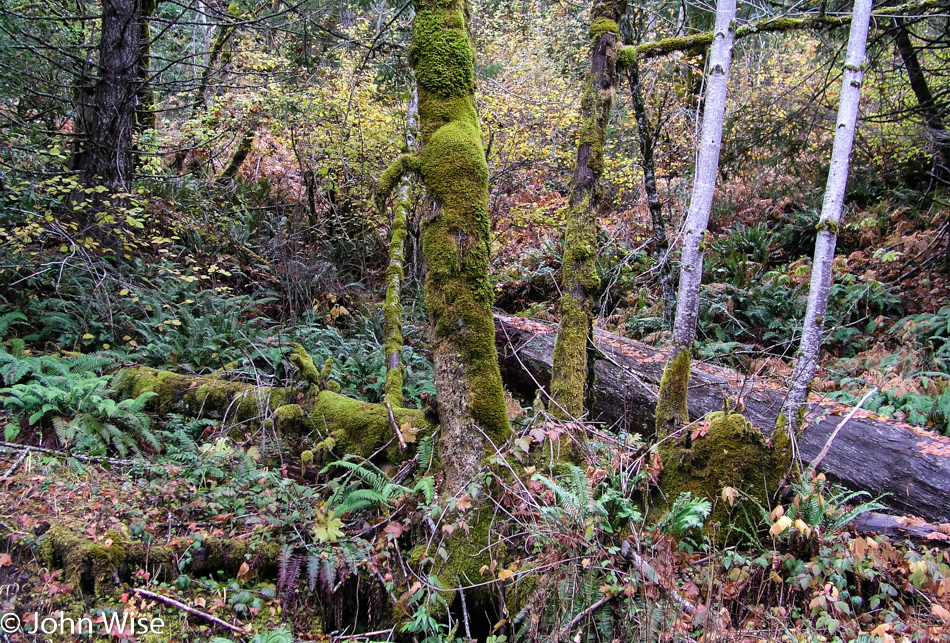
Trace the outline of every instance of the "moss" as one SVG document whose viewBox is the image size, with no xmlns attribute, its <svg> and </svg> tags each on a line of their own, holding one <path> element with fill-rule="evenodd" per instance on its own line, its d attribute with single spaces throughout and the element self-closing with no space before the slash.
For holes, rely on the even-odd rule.
<svg viewBox="0 0 950 643">
<path fill-rule="evenodd" d="M 838 223 L 830 219 L 826 219 L 819 221 L 816 225 L 816 229 L 819 233 L 824 231 L 836 236 L 839 234 L 839 228 Z"/>
<path fill-rule="evenodd" d="M 303 407 L 298 404 L 288 404 L 277 407 L 273 412 L 276 430 L 282 435 L 298 435 L 306 431 L 312 430 L 312 426 Z"/>
<path fill-rule="evenodd" d="M 386 399 L 394 406 L 404 406 L 403 387 L 403 370 L 401 362 L 401 353 L 403 347 L 401 289 L 404 277 L 404 246 L 407 233 L 407 203 L 400 199 L 395 207 L 390 238 L 389 264 L 386 275 L 386 293 L 383 311 L 384 347 L 387 371 L 385 386 Z"/>
<path fill-rule="evenodd" d="M 618 69 L 627 69 L 635 63 L 637 59 L 637 48 L 634 46 L 626 46 L 619 49 L 617 60 L 617 65 Z"/>
<path fill-rule="evenodd" d="M 321 379 L 321 374 L 317 369 L 311 357 L 301 344 L 294 342 L 292 351 L 289 356 L 290 361 L 298 368 L 301 378 L 306 382 L 313 386 L 318 385 Z"/>
<path fill-rule="evenodd" d="M 759 430 L 738 413 L 716 412 L 708 417 L 709 426 L 705 436 L 698 437 L 686 447 L 670 439 L 657 447 L 664 467 L 659 479 L 659 484 L 667 507 L 684 492 L 690 492 L 694 498 L 705 498 L 713 502 L 713 510 L 707 521 L 707 525 L 718 523 L 721 527 L 722 538 L 728 540 L 732 530 L 728 528 L 732 523 L 746 530 L 755 528 L 755 524 L 747 522 L 747 513 L 722 501 L 721 494 L 724 487 L 735 488 L 764 507 L 770 506 L 780 480 L 788 470 L 789 459 L 784 447 L 771 448 Z"/>
<path fill-rule="evenodd" d="M 596 39 L 606 33 L 611 33 L 619 35 L 619 27 L 616 21 L 605 17 L 599 17 L 592 20 L 589 30 L 589 37 L 592 39 Z"/>
<path fill-rule="evenodd" d="M 89 540 L 75 531 L 64 527 L 56 526 L 47 531 L 37 551 L 38 560 L 46 567 L 51 569 L 62 566 L 65 580 L 74 585 L 74 590 L 101 596 L 114 592 L 119 569 L 125 565 L 127 557 L 127 540 L 124 534 L 116 530 L 108 531 L 105 538 L 98 542 Z"/>
<path fill-rule="evenodd" d="M 689 349 L 682 349 L 666 364 L 661 381 L 655 414 L 656 440 L 661 440 L 677 428 L 689 422 L 688 407 L 688 390 L 691 360 Z"/>
<path fill-rule="evenodd" d="M 384 405 L 368 403 L 335 394 L 329 391 L 322 391 L 317 398 L 311 416 L 318 433 L 325 433 L 324 427 L 331 427 L 331 435 L 337 452 L 362 454 L 368 457 L 391 443 L 384 453 L 391 462 L 402 461 L 411 454 L 401 453 L 387 410 Z M 393 408 L 393 413 L 399 426 L 409 423 L 416 430 L 416 442 L 431 433 L 434 427 L 425 420 L 423 411 L 398 408 Z"/>
<path fill-rule="evenodd" d="M 474 91 L 474 64 L 475 54 L 466 29 L 463 11 L 434 7 L 418 10 L 413 22 L 412 44 L 409 51 L 410 62 L 413 66 L 418 84 L 431 92 L 447 97 L 469 94 Z"/>
</svg>

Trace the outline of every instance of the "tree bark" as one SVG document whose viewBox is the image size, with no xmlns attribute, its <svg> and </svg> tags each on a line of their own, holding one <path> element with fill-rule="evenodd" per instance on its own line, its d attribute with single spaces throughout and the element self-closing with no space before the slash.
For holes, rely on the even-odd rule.
<svg viewBox="0 0 950 643">
<path fill-rule="evenodd" d="M 555 347 L 551 392 L 553 397 L 552 414 L 563 419 L 579 418 L 584 414 L 585 392 L 589 392 L 589 350 L 593 319 L 593 299 L 601 284 L 596 270 L 597 240 L 597 208 L 600 198 L 598 182 L 602 173 L 606 131 L 617 80 L 616 70 L 619 47 L 619 28 L 617 23 L 626 9 L 626 0 L 596 0 L 592 8 L 589 34 L 591 41 L 591 66 L 586 78 L 581 100 L 581 124 L 563 242 L 561 297 L 561 320 Z"/>
<path fill-rule="evenodd" d="M 817 469 L 851 489 L 866 491 L 874 496 L 889 494 L 881 500 L 896 511 L 914 514 L 935 523 L 950 521 L 950 439 L 920 428 L 884 419 L 869 412 L 859 412 L 840 432 Z M 669 352 L 600 330 L 595 330 L 596 345 L 605 357 L 596 363 L 596 401 L 590 416 L 614 430 L 639 433 L 649 440 L 655 429 L 655 413 L 659 385 Z M 770 436 L 783 404 L 785 390 L 778 382 L 746 376 L 724 368 L 698 363 L 690 371 L 688 406 L 689 420 L 695 420 L 728 405 L 739 408 L 750 421 Z M 496 335 L 503 375 L 509 389 L 531 400 L 537 389 L 547 387 L 550 376 L 555 329 L 550 325 L 527 319 L 496 315 Z M 816 458 L 849 408 L 813 398 L 809 412 L 810 424 L 798 440 L 800 454 L 807 463 Z"/>
<path fill-rule="evenodd" d="M 139 26 L 139 41 L 140 49 L 138 61 L 138 81 L 135 131 L 139 134 L 155 128 L 156 123 L 155 98 L 151 83 L 151 37 L 150 21 L 158 3 L 157 0 L 141 0 L 141 12 Z"/>
<path fill-rule="evenodd" d="M 116 191 L 127 191 L 131 186 L 133 167 L 133 133 L 135 121 L 135 106 L 138 87 L 138 62 L 140 51 L 140 0 L 103 0 L 102 7 L 99 72 L 95 88 L 92 112 L 85 121 L 86 128 L 76 166 L 86 186 L 102 185 Z"/>
<path fill-rule="evenodd" d="M 831 162 L 820 219 L 814 255 L 808 301 L 803 327 L 800 348 L 782 415 L 792 438 L 800 430 L 809 387 L 816 371 L 823 324 L 831 288 L 833 263 L 838 229 L 846 190 L 850 158 L 858 115 L 866 45 L 873 0 L 856 0 L 845 63 Z"/>
<path fill-rule="evenodd" d="M 690 350 L 695 339 L 699 308 L 699 290 L 702 278 L 703 242 L 712 205 L 717 177 L 732 49 L 736 8 L 736 0 L 720 0 L 717 5 L 715 32 L 708 65 L 707 90 L 693 190 L 685 225 L 676 313 L 673 330 L 673 348 L 660 389 L 657 416 L 657 434 L 661 439 L 673 428 L 687 421 L 686 402 L 690 363 Z"/>
</svg>

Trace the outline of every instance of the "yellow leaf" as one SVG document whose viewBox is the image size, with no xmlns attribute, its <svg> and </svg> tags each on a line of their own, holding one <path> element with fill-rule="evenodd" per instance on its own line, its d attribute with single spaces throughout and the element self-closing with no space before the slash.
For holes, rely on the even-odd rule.
<svg viewBox="0 0 950 643">
<path fill-rule="evenodd" d="M 804 521 L 800 519 L 796 519 L 794 523 L 796 529 L 803 534 L 806 538 L 810 537 L 811 533 L 811 528 Z"/>
<path fill-rule="evenodd" d="M 124 288 L 118 293 L 122 296 L 128 295 L 130 291 L 128 289 Z"/>
<path fill-rule="evenodd" d="M 514 572 L 509 569 L 502 569 L 498 574 L 498 580 L 503 582 L 510 578 L 514 577 Z"/>
<path fill-rule="evenodd" d="M 788 529 L 794 522 L 788 517 L 783 515 L 778 518 L 778 519 L 773 525 L 770 530 L 770 534 L 774 537 L 776 537 Z"/>
<path fill-rule="evenodd" d="M 83 340 L 90 340 L 94 339 L 94 336 L 93 335 L 89 333 L 85 333 L 82 337 Z"/>
<path fill-rule="evenodd" d="M 777 505 L 772 511 L 770 515 L 771 519 L 775 520 L 780 517 L 784 516 L 785 512 L 783 505 Z"/>
<path fill-rule="evenodd" d="M 181 326 L 182 324 L 182 322 L 176 319 L 174 321 L 173 319 L 170 323 L 175 326 Z"/>
</svg>

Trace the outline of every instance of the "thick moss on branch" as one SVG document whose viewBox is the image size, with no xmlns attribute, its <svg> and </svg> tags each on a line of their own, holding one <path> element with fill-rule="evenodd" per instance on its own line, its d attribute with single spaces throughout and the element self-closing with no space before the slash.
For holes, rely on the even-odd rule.
<svg viewBox="0 0 950 643">
<path fill-rule="evenodd" d="M 389 263 L 386 275 L 386 294 L 383 311 L 384 346 L 387 372 L 385 386 L 386 399 L 394 406 L 404 406 L 403 390 L 403 368 L 401 362 L 401 354 L 403 346 L 401 291 L 404 275 L 404 246 L 407 233 L 407 213 L 408 203 L 403 199 L 399 199 L 395 207 L 390 238 Z"/>
<path fill-rule="evenodd" d="M 740 27 L 735 31 L 735 40 L 757 34 L 806 29 L 835 28 L 850 25 L 852 18 L 851 14 L 832 16 L 822 13 L 799 18 L 781 17 L 767 19 L 748 25 Z M 667 38 L 636 46 L 636 55 L 642 58 L 652 58 L 662 56 L 677 51 L 692 53 L 702 53 L 712 44 L 714 33 L 709 32 L 688 36 Z M 911 15 L 931 9 L 938 9 L 945 5 L 939 0 L 919 0 L 896 6 L 882 8 L 872 12 L 872 17 Z"/>
</svg>

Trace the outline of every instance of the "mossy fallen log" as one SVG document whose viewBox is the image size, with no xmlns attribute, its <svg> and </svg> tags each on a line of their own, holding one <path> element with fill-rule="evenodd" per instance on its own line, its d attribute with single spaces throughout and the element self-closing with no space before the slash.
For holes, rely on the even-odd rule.
<svg viewBox="0 0 950 643">
<path fill-rule="evenodd" d="M 128 581 L 137 569 L 144 569 L 155 579 L 169 581 L 175 579 L 182 571 L 196 577 L 220 571 L 232 577 L 237 574 L 243 563 L 247 562 L 252 570 L 262 578 L 276 577 L 281 545 L 276 542 L 265 543 L 253 548 L 249 541 L 235 539 L 211 538 L 198 542 L 189 539 L 170 545 L 131 541 L 119 530 L 110 530 L 104 539 L 95 542 L 70 527 L 54 526 L 43 535 L 36 553 L 40 563 L 50 569 L 63 568 L 64 580 L 84 594 L 101 596 L 111 594 L 123 583 Z"/>
<path fill-rule="evenodd" d="M 125 382 L 126 392 L 133 397 L 149 391 L 157 394 L 149 401 L 149 409 L 158 413 L 176 412 L 191 416 L 223 420 L 239 427 L 272 427 L 283 435 L 310 436 L 315 443 L 321 443 L 337 455 L 356 454 L 368 457 L 376 455 L 395 463 L 411 458 L 415 453 L 412 443 L 404 451 L 400 447 L 393 422 L 385 405 L 368 403 L 341 395 L 313 384 L 300 387 L 268 387 L 229 380 L 225 374 L 194 376 L 141 368 L 128 370 Z M 392 407 L 393 417 L 398 427 L 410 426 L 417 440 L 433 432 L 433 427 L 421 410 Z M 302 369 L 307 379 L 321 380 L 321 373 L 314 368 Z"/>
<path fill-rule="evenodd" d="M 861 412 L 838 434 L 818 468 L 834 480 L 856 490 L 866 491 L 875 497 L 886 493 L 882 501 L 897 511 L 913 514 L 937 523 L 950 522 L 950 439 L 917 427 Z M 658 388 L 668 355 L 666 351 L 596 329 L 595 340 L 604 357 L 595 363 L 596 401 L 590 419 L 623 430 L 653 437 Z M 773 381 L 747 376 L 725 368 L 694 362 L 690 375 L 688 409 L 691 420 L 722 410 L 727 401 L 770 437 L 785 396 L 785 387 Z M 495 315 L 496 337 L 502 375 L 508 387 L 532 400 L 536 389 L 548 386 L 556 327 L 528 319 Z M 808 414 L 811 421 L 797 443 L 806 464 L 817 456 L 849 408 L 812 397 Z"/>
</svg>

